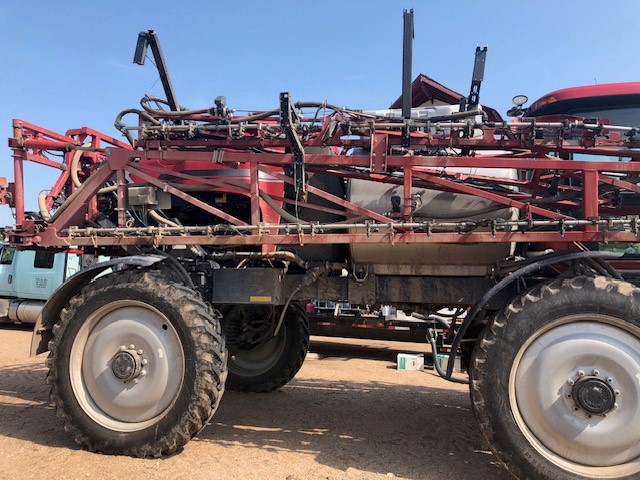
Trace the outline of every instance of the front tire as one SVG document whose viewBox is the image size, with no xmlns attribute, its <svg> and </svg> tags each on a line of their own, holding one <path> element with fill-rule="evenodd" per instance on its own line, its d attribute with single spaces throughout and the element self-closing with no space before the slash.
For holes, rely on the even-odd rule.
<svg viewBox="0 0 640 480">
<path fill-rule="evenodd" d="M 640 290 L 628 283 L 604 277 L 577 277 L 569 279 L 560 279 L 536 287 L 515 300 L 500 313 L 486 329 L 476 350 L 470 371 L 472 403 L 482 432 L 497 457 L 515 477 L 523 479 L 537 478 L 570 480 L 579 479 L 637 479 L 640 475 L 640 316 Z"/>
<path fill-rule="evenodd" d="M 58 414 L 64 421 L 65 429 L 73 434 L 77 443 L 92 451 L 141 457 L 169 454 L 178 450 L 203 428 L 217 408 L 223 393 L 226 374 L 226 349 L 220 332 L 219 315 L 200 300 L 196 293 L 183 285 L 169 281 L 157 271 L 127 270 L 96 279 L 73 298 L 62 312 L 60 322 L 54 327 L 48 360 L 51 397 Z"/>
</svg>

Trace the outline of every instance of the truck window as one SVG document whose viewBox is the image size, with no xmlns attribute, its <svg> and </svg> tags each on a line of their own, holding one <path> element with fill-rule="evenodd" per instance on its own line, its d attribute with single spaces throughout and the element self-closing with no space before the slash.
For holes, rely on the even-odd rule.
<svg viewBox="0 0 640 480">
<path fill-rule="evenodd" d="M 574 115 L 589 118 L 609 119 L 610 124 L 634 127 L 640 126 L 640 107 L 628 107 L 626 108 L 598 109 L 594 110 L 579 110 L 577 109 L 570 112 Z"/>
<path fill-rule="evenodd" d="M 4 246 L 0 255 L 0 264 L 7 265 L 13 264 L 12 263 L 15 252 L 15 248 L 13 247 L 5 247 Z"/>
<path fill-rule="evenodd" d="M 55 252 L 37 251 L 35 255 L 34 262 L 34 268 L 42 268 L 49 269 L 53 268 L 55 256 Z"/>
</svg>

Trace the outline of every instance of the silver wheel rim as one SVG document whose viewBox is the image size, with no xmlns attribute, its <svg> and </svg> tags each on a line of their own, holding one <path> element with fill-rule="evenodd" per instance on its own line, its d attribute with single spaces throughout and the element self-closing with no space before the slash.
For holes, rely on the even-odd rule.
<svg viewBox="0 0 640 480">
<path fill-rule="evenodd" d="M 511 410 L 520 429 L 532 446 L 548 460 L 567 471 L 589 478 L 617 478 L 640 473 L 640 329 L 617 318 L 595 314 L 567 316 L 554 321 L 531 337 L 518 352 L 511 370 L 509 388 Z M 578 400 L 575 388 L 581 378 L 590 379 L 596 388 L 614 395 L 609 410 L 598 414 Z"/>
<path fill-rule="evenodd" d="M 121 432 L 137 431 L 149 427 L 162 418 L 175 402 L 181 388 L 185 369 L 185 360 L 181 342 L 175 329 L 166 316 L 150 305 L 134 300 L 122 300 L 110 303 L 98 309 L 85 321 L 74 340 L 71 350 L 69 372 L 73 392 L 80 406 L 90 418 L 105 428 Z M 135 359 L 136 370 L 126 380 L 119 378 L 114 372 L 119 373 L 113 361 L 117 356 Z"/>
<path fill-rule="evenodd" d="M 282 328 L 278 335 L 263 344 L 256 347 L 250 350 L 239 350 L 234 356 L 233 360 L 229 365 L 229 369 L 234 373 L 246 377 L 254 377 L 265 373 L 272 369 L 277 363 L 283 354 L 286 346 L 286 328 Z"/>
</svg>

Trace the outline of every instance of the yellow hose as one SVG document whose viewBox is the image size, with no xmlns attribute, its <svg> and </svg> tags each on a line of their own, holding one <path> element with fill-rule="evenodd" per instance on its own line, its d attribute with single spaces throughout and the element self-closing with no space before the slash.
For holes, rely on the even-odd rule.
<svg viewBox="0 0 640 480">
<path fill-rule="evenodd" d="M 46 199 L 47 195 L 45 192 L 41 192 L 38 196 L 38 205 L 40 213 L 42 217 L 45 221 L 48 221 L 51 217 L 51 216 L 46 206 Z"/>
<path fill-rule="evenodd" d="M 79 188 L 82 184 L 79 179 L 78 174 L 78 167 L 79 161 L 82 156 L 83 152 L 82 150 L 77 150 L 74 154 L 72 160 L 70 168 L 70 174 L 72 181 L 76 188 Z M 112 192 L 117 190 L 117 185 L 101 188 L 97 193 L 107 193 Z M 92 143 L 85 143 L 82 147 L 90 147 Z"/>
<path fill-rule="evenodd" d="M 180 227 L 180 225 L 170 220 L 163 217 L 155 210 L 149 210 L 149 215 L 157 221 L 157 222 L 165 224 L 168 226 L 175 227 Z"/>
</svg>

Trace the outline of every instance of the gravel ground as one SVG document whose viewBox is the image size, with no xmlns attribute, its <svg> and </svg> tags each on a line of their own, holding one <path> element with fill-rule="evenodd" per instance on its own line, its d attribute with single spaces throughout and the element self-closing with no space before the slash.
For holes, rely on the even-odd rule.
<svg viewBox="0 0 640 480">
<path fill-rule="evenodd" d="M 429 370 L 423 372 L 397 371 L 395 367 L 396 352 L 424 352 L 424 345 L 388 342 L 314 338 L 311 353 L 294 381 L 280 390 L 269 394 L 245 394 L 227 392 L 211 424 L 179 454 L 159 459 L 139 459 L 93 454 L 79 449 L 63 428 L 48 401 L 48 389 L 45 383 L 44 357 L 28 358 L 30 331 L 0 327 L 0 478 L 43 478 L 74 479 L 87 478 L 258 479 L 315 480 L 404 478 L 409 479 L 508 479 L 480 436 L 470 405 L 467 387 L 443 381 Z"/>
</svg>

